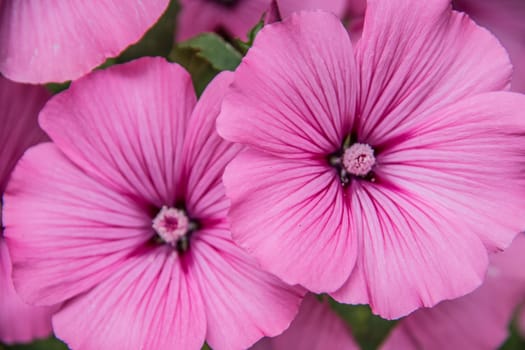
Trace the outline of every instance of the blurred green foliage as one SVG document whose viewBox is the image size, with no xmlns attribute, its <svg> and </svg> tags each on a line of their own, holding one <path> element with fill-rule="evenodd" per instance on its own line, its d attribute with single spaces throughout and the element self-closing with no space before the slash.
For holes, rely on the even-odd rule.
<svg viewBox="0 0 525 350">
<path fill-rule="evenodd" d="M 30 344 L 25 344 L 6 346 L 5 344 L 4 346 L 0 345 L 0 350 L 68 350 L 67 346 L 59 340 L 55 338 L 48 338 L 50 339 L 39 340 L 34 342 Z"/>
<path fill-rule="evenodd" d="M 377 316 L 373 315 L 369 307 L 365 305 L 347 305 L 338 303 L 332 299 L 328 299 L 332 308 L 348 325 L 354 338 L 363 350 L 370 350 L 377 349 L 380 344 L 385 340 L 391 330 L 397 322 L 385 320 Z"/>
</svg>

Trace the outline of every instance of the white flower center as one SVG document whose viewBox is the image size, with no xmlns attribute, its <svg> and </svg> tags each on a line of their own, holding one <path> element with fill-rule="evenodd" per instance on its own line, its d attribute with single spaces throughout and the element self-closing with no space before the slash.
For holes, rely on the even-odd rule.
<svg viewBox="0 0 525 350">
<path fill-rule="evenodd" d="M 183 238 L 188 233 L 190 224 L 189 220 L 184 211 L 174 208 L 169 208 L 164 205 L 160 211 L 154 219 L 152 223 L 152 227 L 161 238 L 168 244 L 175 245 L 179 239 Z"/>
<path fill-rule="evenodd" d="M 374 151 L 372 147 L 367 144 L 355 143 L 345 150 L 343 157 L 343 166 L 347 172 L 356 176 L 366 176 L 372 169 L 376 162 L 374 155 Z"/>
</svg>

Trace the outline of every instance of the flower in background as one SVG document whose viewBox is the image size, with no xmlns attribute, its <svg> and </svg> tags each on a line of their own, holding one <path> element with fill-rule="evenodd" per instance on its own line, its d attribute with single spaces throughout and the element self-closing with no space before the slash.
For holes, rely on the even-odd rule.
<svg viewBox="0 0 525 350">
<path fill-rule="evenodd" d="M 495 34 L 502 44 L 507 50 L 514 67 L 514 71 L 512 83 L 512 90 L 525 93 L 525 1 L 521 0 L 453 0 L 454 7 L 469 14 L 478 24 L 485 27 Z"/>
<path fill-rule="evenodd" d="M 525 297 L 525 271 L 523 267 L 525 263 L 525 236 L 521 233 L 508 250 L 491 256 L 491 264 L 484 284 L 472 293 L 461 298 L 450 301 L 445 301 L 430 309 L 420 309 L 400 321 L 382 346 L 381 350 L 412 350 L 422 349 L 429 350 L 452 349 L 497 349 L 508 336 L 508 326 L 512 319 L 513 313 L 516 307 Z"/>
<path fill-rule="evenodd" d="M 452 0 L 452 6 L 459 11 L 465 12 L 475 21 L 480 25 L 487 28 L 498 38 L 509 53 L 514 69 L 512 81 L 512 90 L 525 93 L 525 38 L 525 2 L 522 0 Z M 360 37 L 363 25 L 363 19 L 366 7 L 366 0 L 350 0 L 345 17 L 348 21 L 348 29 L 354 43 Z"/>
<path fill-rule="evenodd" d="M 309 294 L 302 303 L 298 314 L 288 329 L 282 334 L 273 338 L 264 338 L 254 345 L 250 350 L 287 350 L 291 349 L 314 350 L 323 350 L 327 349 L 340 350 L 357 350 L 359 349 L 344 321 L 332 310 L 326 300 L 320 301 L 315 295 Z"/>
<path fill-rule="evenodd" d="M 181 10 L 178 18 L 177 41 L 183 41 L 204 32 L 217 32 L 232 37 L 238 37 L 246 40 L 248 31 L 255 26 L 265 12 L 269 10 L 272 0 L 181 0 Z M 307 9 L 321 9 L 332 12 L 342 16 L 346 8 L 346 0 L 277 0 L 281 16 L 285 17 L 296 11 Z"/>
<path fill-rule="evenodd" d="M 135 0 L 117 1 L 97 0 L 91 1 L 73 0 L 28 1 L 2 0 L 0 6 L 0 73 L 11 80 L 30 83 L 59 82 L 76 79 L 87 73 L 110 57 L 118 55 L 123 49 L 139 40 L 144 34 L 157 20 L 168 6 L 169 0 L 153 0 L 147 1 Z"/>
<path fill-rule="evenodd" d="M 233 238 L 257 258 L 263 268 L 275 274 L 291 285 L 299 284 L 316 293 L 327 292 L 340 302 L 371 305 L 373 312 L 387 318 L 398 318 L 418 308 L 465 295 L 481 284 L 488 265 L 487 251 L 503 250 L 524 226 L 525 194 L 525 122 L 521 115 L 525 107 L 525 96 L 499 91 L 508 87 L 511 69 L 507 54 L 494 37 L 460 13 L 451 11 L 448 0 L 369 1 L 362 38 L 354 50 L 345 29 L 334 15 L 321 12 L 300 13 L 263 28 L 238 69 L 217 121 L 219 133 L 223 138 L 249 146 L 226 167 L 224 178 L 227 194 L 232 200 L 230 214 Z"/>
<path fill-rule="evenodd" d="M 205 339 L 215 349 L 246 348 L 263 336 L 275 336 L 287 328 L 298 309 L 304 290 L 286 286 L 280 280 L 260 270 L 254 261 L 232 241 L 226 216 L 229 206 L 221 181 L 224 166 L 239 152 L 240 146 L 224 142 L 215 132 L 214 124 L 226 86 L 231 82 L 231 75 L 222 75 L 211 83 L 197 104 L 190 77 L 181 67 L 158 58 L 145 58 L 96 72 L 73 83 L 71 88 L 51 99 L 40 114 L 40 123 L 53 141 L 33 147 L 20 159 L 5 193 L 5 234 L 13 259 L 13 278 L 19 294 L 28 302 L 44 305 L 66 302 L 53 318 L 54 332 L 74 350 L 107 349 L 200 349 Z"/>
<path fill-rule="evenodd" d="M 11 172 L 18 160 L 27 148 L 46 139 L 44 132 L 38 127 L 37 120 L 38 113 L 50 96 L 44 88 L 14 83 L 0 76 L 0 120 L 1 124 L 0 133 L 1 146 L 0 151 L 0 201 L 5 189 Z M 26 306 L 15 292 L 11 276 L 11 260 L 3 237 L 2 209 L 0 205 L 0 341 L 5 343 L 28 342 L 33 339 L 45 337 L 51 334 L 51 318 L 52 308 Z"/>
</svg>

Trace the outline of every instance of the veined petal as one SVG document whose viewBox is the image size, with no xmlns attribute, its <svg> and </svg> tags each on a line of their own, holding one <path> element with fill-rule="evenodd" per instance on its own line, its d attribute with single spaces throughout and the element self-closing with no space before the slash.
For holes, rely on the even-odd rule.
<svg viewBox="0 0 525 350">
<path fill-rule="evenodd" d="M 452 11 L 448 0 L 413 1 L 409 0 L 393 1 L 369 0 L 363 33 L 356 50 L 357 61 L 360 68 L 361 82 L 359 105 L 360 123 L 357 132 L 363 140 L 378 147 L 385 147 L 405 136 L 411 123 L 419 119 L 423 120 L 440 108 L 479 93 L 500 90 L 509 86 L 512 68 L 507 54 L 496 38 L 485 29 L 479 27 L 465 15 Z"/>
<path fill-rule="evenodd" d="M 31 83 L 59 82 L 76 79 L 87 73 L 110 57 L 117 56 L 123 49 L 139 40 L 161 15 L 168 5 L 169 0 L 150 0 L 146 2 L 139 0 L 114 1 L 102 0 L 85 1 L 81 0 L 51 0 L 43 2 L 5 0 L 0 5 L 0 72 L 12 80 Z"/>
<path fill-rule="evenodd" d="M 181 261 L 176 254 L 166 254 L 166 250 L 161 249 L 147 253 L 128 258 L 125 265 L 104 281 L 90 291 L 71 300 L 53 318 L 53 326 L 58 337 L 66 339 L 71 348 L 81 350 L 116 349 L 156 349 L 161 350 L 184 349 L 200 349 L 204 341 L 206 329 L 206 319 L 201 296 L 192 275 L 193 271 L 188 271 L 188 262 Z"/>
<path fill-rule="evenodd" d="M 257 149 L 288 158 L 310 158 L 324 156 L 333 152 L 339 148 L 351 125 L 355 112 L 355 97 L 357 93 L 356 69 L 353 56 L 352 46 L 347 32 L 338 18 L 331 14 L 319 11 L 295 14 L 281 22 L 265 26 L 258 35 L 253 46 L 245 57 L 235 73 L 235 80 L 225 100 L 217 123 L 219 134 L 228 140 L 249 145 Z"/>
<path fill-rule="evenodd" d="M 253 150 L 242 151 L 227 167 L 224 176 L 227 195 L 232 201 L 230 215 L 233 239 L 258 259 L 263 268 L 275 274 L 289 284 L 300 284 L 312 291 L 319 292 L 333 291 L 340 287 L 348 277 L 354 266 L 357 245 L 351 228 L 349 210 L 344 199 L 343 189 L 335 172 L 322 162 L 313 160 L 292 160 L 282 159 Z"/>
<path fill-rule="evenodd" d="M 42 127 L 66 156 L 87 173 L 119 189 L 128 196 L 138 197 L 157 207 L 174 202 L 181 194 L 178 185 L 181 180 L 183 143 L 187 122 L 196 100 L 189 74 L 177 64 L 171 64 L 160 58 L 142 58 L 124 65 L 113 66 L 103 71 L 98 71 L 73 83 L 69 89 L 54 97 L 41 112 L 40 121 Z"/>
<path fill-rule="evenodd" d="M 249 350 L 285 350 L 292 349 L 315 350 L 333 349 L 334 350 L 358 350 L 359 348 L 343 320 L 332 310 L 326 300 L 321 301 L 314 295 L 310 294 L 304 299 L 297 317 L 294 320 L 289 328 L 282 334 L 274 338 L 264 338 Z"/>
<path fill-rule="evenodd" d="M 261 270 L 253 259 L 232 242 L 226 225 L 221 225 L 209 229 L 205 229 L 198 233 L 194 247 L 197 277 L 206 307 L 208 324 L 206 340 L 213 349 L 245 349 L 264 336 L 274 336 L 279 334 L 288 327 L 297 312 L 300 302 L 305 291 L 299 287 L 291 287 L 285 284 L 274 276 Z"/>
<path fill-rule="evenodd" d="M 223 72 L 210 83 L 200 98 L 192 114 L 186 134 L 184 149 L 185 160 L 184 165 L 185 172 L 184 177 L 187 182 L 185 186 L 185 197 L 187 209 L 194 217 L 200 220 L 209 221 L 220 220 L 226 217 L 229 206 L 229 201 L 225 196 L 222 178 L 225 166 L 238 154 L 242 147 L 241 145 L 228 142 L 218 136 L 215 126 L 215 121 L 220 111 L 220 106 L 229 85 L 233 79 L 233 74 L 229 72 Z"/>
<path fill-rule="evenodd" d="M 470 292 L 481 284 L 488 262 L 486 250 L 477 236 L 472 232 L 464 230 L 462 226 L 449 221 L 446 215 L 427 203 L 416 197 L 390 186 L 356 182 L 352 186 L 348 199 L 354 227 L 358 237 L 354 244 L 358 246 L 359 255 L 353 275 L 341 289 L 331 295 L 338 300 L 347 303 L 369 303 L 373 312 L 387 319 L 399 318 L 419 308 L 432 306 L 444 299 L 456 298 Z"/>
<path fill-rule="evenodd" d="M 52 143 L 44 143 L 31 148 L 22 158 L 13 173 L 4 196 L 4 214 L 5 236 L 11 252 L 14 268 L 14 283 L 20 296 L 27 302 L 42 305 L 54 305 L 87 290 L 114 273 L 127 257 L 152 238 L 151 220 L 142 203 L 121 194 L 116 188 L 105 186 L 88 176 L 72 164 Z"/>
<path fill-rule="evenodd" d="M 496 92 L 476 95 L 437 111 L 424 120 L 414 122 L 410 131 L 411 137 L 384 151 L 378 158 L 377 176 L 384 180 L 425 201 L 441 211 L 448 220 L 462 227 L 461 232 L 471 232 L 477 235 L 490 251 L 505 249 L 519 232 L 525 227 L 525 166 L 523 160 L 525 153 L 525 121 L 521 113 L 525 108 L 525 96 L 508 92 Z"/>
<path fill-rule="evenodd" d="M 395 350 L 399 349 L 414 350 L 420 349 L 437 350 L 446 348 L 453 349 L 484 349 L 488 350 L 498 348 L 508 336 L 508 326 L 511 321 L 514 309 L 518 303 L 522 301 L 525 290 L 525 279 L 523 273 L 517 279 L 515 271 L 522 269 L 525 262 L 525 237 L 522 233 L 507 251 L 496 255 L 497 259 L 493 259 L 484 284 L 472 293 L 461 298 L 443 302 L 431 309 L 420 309 L 399 322 L 381 348 L 383 350 Z"/>
</svg>

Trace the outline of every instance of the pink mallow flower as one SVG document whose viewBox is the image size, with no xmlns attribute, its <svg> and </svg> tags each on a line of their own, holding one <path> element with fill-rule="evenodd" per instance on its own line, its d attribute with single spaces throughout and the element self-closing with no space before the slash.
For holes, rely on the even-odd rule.
<svg viewBox="0 0 525 350">
<path fill-rule="evenodd" d="M 480 25 L 487 28 L 497 37 L 508 52 L 514 68 L 512 83 L 512 90 L 525 93 L 525 20 L 525 1 L 521 0 L 452 0 L 452 4 L 455 9 L 465 12 L 475 21 Z M 348 20 L 348 28 L 352 38 L 358 38 L 361 34 L 363 24 L 362 17 L 364 16 L 366 5 L 366 0 L 349 0 L 348 10 L 346 17 Z"/>
<path fill-rule="evenodd" d="M 246 348 L 262 337 L 279 335 L 289 324 L 297 312 L 303 293 L 302 289 L 286 286 L 275 277 L 259 269 L 254 260 L 233 243 L 226 216 L 229 206 L 221 181 L 224 165 L 239 152 L 240 146 L 225 142 L 216 134 L 214 124 L 224 92 L 232 77 L 223 74 L 209 86 L 197 104 L 189 74 L 179 66 L 158 58 L 145 58 L 126 64 L 95 72 L 73 83 L 71 88 L 51 99 L 40 114 L 40 124 L 54 142 L 39 145 L 26 152 L 15 169 L 5 194 L 5 234 L 13 259 L 13 279 L 19 293 L 26 301 L 42 306 L 66 302 L 53 317 L 53 329 L 74 350 L 134 349 L 199 349 L 205 340 L 215 349 L 235 349 Z"/>
<path fill-rule="evenodd" d="M 123 1 L 91 0 L 57 0 L 35 1 L 0 0 L 0 73 L 12 80 L 31 83 L 59 82 L 76 79 L 87 73 L 110 57 L 117 56 L 123 49 L 139 40 L 144 34 L 157 20 L 168 6 L 169 0 L 129 0 Z"/>
<path fill-rule="evenodd" d="M 233 37 L 237 37 L 243 39 L 247 39 L 247 34 L 251 28 L 255 26 L 265 12 L 269 11 L 272 0 L 181 0 L 181 10 L 178 18 L 177 27 L 177 41 L 183 41 L 204 32 L 218 32 Z M 346 10 L 346 4 L 347 0 L 277 0 L 281 16 L 287 16 L 296 11 L 308 9 L 321 9 L 332 12 L 342 16 Z"/>
<path fill-rule="evenodd" d="M 399 322 L 380 349 L 385 350 L 416 350 L 420 349 L 431 350 L 451 349 L 474 350 L 489 350 L 496 349 L 504 342 L 508 335 L 508 327 L 512 319 L 513 313 L 516 307 L 525 295 L 525 241 L 525 235 L 521 233 L 508 250 L 491 256 L 491 264 L 484 283 L 481 287 L 472 293 L 456 300 L 445 301 L 431 309 L 420 309 Z"/>
<path fill-rule="evenodd" d="M 40 307 L 33 307 L 23 303 L 15 291 L 11 277 L 12 266 L 10 256 L 3 235 L 3 227 L 1 218 L 2 212 L 2 197 L 12 170 L 18 160 L 27 148 L 35 144 L 47 140 L 44 132 L 38 127 L 37 120 L 38 113 L 50 96 L 43 87 L 39 87 L 14 83 L 0 76 L 0 212 L 0 342 L 9 343 L 28 342 L 36 338 L 46 337 L 51 334 L 51 318 L 52 308 Z"/>
<path fill-rule="evenodd" d="M 288 329 L 282 334 L 273 338 L 263 338 L 249 350 L 288 350 L 292 349 L 311 350 L 358 350 L 359 348 L 345 323 L 330 307 L 327 300 L 319 300 L 317 296 L 309 294 L 302 303 L 298 314 Z"/>
<path fill-rule="evenodd" d="M 501 91 L 509 86 L 511 68 L 507 54 L 490 33 L 476 25 L 464 15 L 451 10 L 447 0 L 369 1 L 363 34 L 354 51 L 346 30 L 335 16 L 322 12 L 304 12 L 263 28 L 236 72 L 230 93 L 226 96 L 217 122 L 219 133 L 228 140 L 248 145 L 226 168 L 224 178 L 227 194 L 232 200 L 230 212 L 233 238 L 257 258 L 263 268 L 275 274 L 291 285 L 299 284 L 316 293 L 327 292 L 340 302 L 370 304 L 373 312 L 387 318 L 398 318 L 416 309 L 466 294 L 481 284 L 488 265 L 487 251 L 504 250 L 525 224 L 525 96 Z"/>
</svg>

